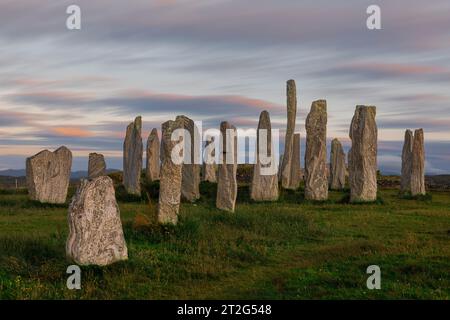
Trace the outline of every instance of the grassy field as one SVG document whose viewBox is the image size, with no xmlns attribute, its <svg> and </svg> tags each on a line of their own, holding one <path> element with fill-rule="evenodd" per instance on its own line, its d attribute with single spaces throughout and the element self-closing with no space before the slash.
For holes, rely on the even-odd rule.
<svg viewBox="0 0 450 320">
<path fill-rule="evenodd" d="M 25 194 L 0 193 L 0 299 L 346 299 L 450 299 L 450 193 L 434 192 L 431 199 L 416 200 L 400 199 L 396 190 L 380 190 L 380 200 L 372 204 L 347 204 L 345 193 L 331 192 L 329 201 L 321 203 L 304 202 L 301 190 L 283 193 L 277 203 L 251 203 L 248 199 L 248 187 L 240 187 L 237 208 L 234 214 L 221 212 L 214 208 L 215 185 L 202 184 L 202 199 L 196 204 L 182 203 L 179 224 L 175 227 L 159 226 L 153 222 L 156 207 L 154 198 L 151 204 L 144 202 L 119 202 L 130 259 L 107 267 L 82 267 L 82 290 L 70 290 L 66 289 L 66 267 L 72 263 L 65 258 L 65 242 L 68 230 L 66 218 L 67 206 L 43 205 L 28 201 Z M 366 286 L 366 267 L 373 264 L 381 267 L 382 290 L 368 290 Z"/>
</svg>

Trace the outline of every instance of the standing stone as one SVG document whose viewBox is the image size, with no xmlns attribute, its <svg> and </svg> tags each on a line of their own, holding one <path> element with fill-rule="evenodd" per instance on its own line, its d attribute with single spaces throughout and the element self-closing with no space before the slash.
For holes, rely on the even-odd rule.
<svg viewBox="0 0 450 320">
<path fill-rule="evenodd" d="M 305 199 L 310 200 L 324 200 L 328 199 L 328 182 L 326 170 L 327 170 L 326 157 L 327 153 L 326 146 L 327 114 L 327 105 L 325 100 L 313 101 L 310 112 L 307 117 L 305 124 L 307 135 L 306 140 L 305 163 Z"/>
<path fill-rule="evenodd" d="M 199 183 L 200 185 L 200 171 L 201 167 L 196 161 L 199 157 L 199 147 L 197 144 L 200 138 L 199 131 L 195 125 L 193 120 L 185 116 L 178 116 L 176 120 L 181 122 L 184 129 L 188 131 L 190 135 L 190 139 L 186 136 L 184 147 L 184 161 L 182 171 L 182 187 L 181 192 L 182 198 L 188 201 L 193 202 L 200 198 Z"/>
<path fill-rule="evenodd" d="M 181 196 L 182 170 L 182 161 L 174 162 L 172 158 L 172 151 L 176 145 L 184 142 L 174 141 L 171 140 L 172 132 L 183 127 L 182 123 L 178 118 L 174 121 L 168 121 L 162 124 L 161 156 L 160 187 L 158 209 L 158 221 L 161 223 L 167 223 L 176 224 L 178 220 L 178 216 Z M 184 154 L 180 154 L 181 158 Z"/>
<path fill-rule="evenodd" d="M 140 181 L 142 168 L 143 154 L 143 146 L 141 134 L 142 124 L 142 120 L 139 115 L 135 120 L 135 121 L 129 124 L 127 128 L 126 135 L 123 146 L 124 150 L 123 157 L 123 183 L 127 193 L 131 194 L 140 195 L 141 191 Z"/>
<path fill-rule="evenodd" d="M 123 232 L 119 208 L 116 201 L 114 187 L 112 179 L 107 176 L 101 176 L 90 180 L 82 179 L 75 195 L 72 199 L 68 212 L 69 234 L 66 244 L 66 255 L 80 265 L 95 265 L 104 266 L 119 261 L 128 259 L 128 254 Z"/>
<path fill-rule="evenodd" d="M 278 184 L 277 169 L 275 161 L 275 154 L 272 149 L 272 144 L 271 125 L 269 113 L 267 111 L 263 111 L 260 115 L 257 136 L 256 161 L 254 167 L 251 188 L 251 199 L 258 201 L 274 201 L 278 199 Z M 261 136 L 262 132 L 259 130 L 265 130 L 265 135 Z M 264 145 L 267 146 L 265 150 L 261 149 Z M 264 144 L 262 138 L 266 140 Z M 261 157 L 264 159 L 262 164 Z"/>
<path fill-rule="evenodd" d="M 375 201 L 377 197 L 377 127 L 375 119 L 376 113 L 376 107 L 370 106 L 357 106 L 351 123 L 349 135 L 353 143 L 348 155 L 349 165 L 350 202 L 354 202 Z"/>
<path fill-rule="evenodd" d="M 332 140 L 330 158 L 330 188 L 333 190 L 340 190 L 344 189 L 345 185 L 346 177 L 346 165 L 345 160 L 346 156 L 343 150 L 343 148 L 339 140 L 335 138 Z"/>
<path fill-rule="evenodd" d="M 205 146 L 205 157 L 203 167 L 203 181 L 211 182 L 212 183 L 216 183 L 217 181 L 217 175 L 216 171 L 217 167 L 215 163 L 215 138 L 213 137 L 208 137 Z M 209 150 L 210 148 L 212 148 L 210 153 Z"/>
<path fill-rule="evenodd" d="M 90 153 L 89 155 L 88 170 L 88 179 L 92 179 L 97 177 L 106 175 L 106 165 L 103 154 L 94 153 Z"/>
<path fill-rule="evenodd" d="M 404 143 L 402 153 L 402 158 L 401 179 L 401 183 L 400 188 L 402 193 L 406 193 L 411 192 L 411 182 L 412 164 L 412 160 L 413 144 L 414 138 L 413 134 L 411 130 L 406 130 L 404 139 Z"/>
<path fill-rule="evenodd" d="M 294 190 L 298 188 L 302 179 L 302 173 L 300 157 L 301 139 L 300 133 L 295 133 L 293 136 L 292 154 L 291 163 L 290 177 L 289 178 L 291 188 L 290 189 Z"/>
<path fill-rule="evenodd" d="M 154 128 L 149 135 L 147 140 L 146 159 L 146 179 L 150 182 L 159 180 L 160 176 L 160 143 L 156 128 Z"/>
<path fill-rule="evenodd" d="M 294 135 L 296 118 L 297 106 L 296 89 L 296 85 L 294 80 L 288 80 L 287 83 L 287 126 L 285 138 L 285 143 L 284 150 L 283 161 L 281 165 L 281 184 L 283 188 L 288 189 L 295 189 L 299 186 L 295 181 L 291 180 L 293 176 L 294 165 L 293 161 L 294 153 Z"/>
<path fill-rule="evenodd" d="M 424 140 L 424 136 L 423 129 L 416 129 L 414 135 L 413 145 L 412 152 L 412 157 L 411 180 L 411 196 L 422 195 L 426 194 L 425 183 L 425 161 Z"/>
<path fill-rule="evenodd" d="M 218 183 L 216 201 L 216 208 L 227 211 L 234 212 L 237 195 L 237 139 L 236 128 L 227 122 L 222 122 L 220 126 L 221 135 L 220 148 L 220 162 L 218 168 Z"/>
<path fill-rule="evenodd" d="M 26 179 L 29 195 L 31 200 L 35 200 L 44 203 L 65 203 L 70 179 L 72 160 L 72 154 L 70 150 L 63 146 L 52 152 L 44 150 L 26 160 Z"/>
</svg>

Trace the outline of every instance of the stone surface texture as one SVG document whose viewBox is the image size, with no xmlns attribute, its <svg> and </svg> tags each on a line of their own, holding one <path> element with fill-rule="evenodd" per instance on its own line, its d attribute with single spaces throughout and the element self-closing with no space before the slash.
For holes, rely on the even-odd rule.
<svg viewBox="0 0 450 320">
<path fill-rule="evenodd" d="M 102 154 L 94 153 L 90 153 L 89 155 L 88 168 L 88 179 L 92 179 L 97 177 L 106 175 L 106 163 L 103 155 Z"/>
<path fill-rule="evenodd" d="M 330 189 L 335 190 L 341 190 L 345 188 L 346 178 L 346 156 L 344 151 L 342 145 L 339 140 L 336 138 L 332 140 L 330 158 Z"/>
<path fill-rule="evenodd" d="M 77 191 L 70 204 L 68 213 L 69 235 L 66 244 L 66 255 L 80 265 L 96 265 L 103 266 L 129 258 L 123 232 L 119 208 L 116 201 L 113 180 L 105 175 L 89 180 L 82 179 Z"/>
<path fill-rule="evenodd" d="M 139 115 L 135 120 L 128 125 L 123 147 L 123 184 L 128 194 L 141 195 L 141 184 L 140 186 L 143 157 L 143 144 L 141 135 L 142 125 L 142 120 Z"/>
<path fill-rule="evenodd" d="M 160 141 L 158 135 L 157 129 L 153 128 L 147 139 L 146 158 L 146 177 L 147 181 L 151 182 L 156 181 L 160 179 Z"/>
<path fill-rule="evenodd" d="M 67 193 L 70 180 L 72 161 L 72 154 L 70 150 L 63 146 L 52 152 L 44 150 L 26 160 L 26 178 L 28 191 L 30 199 L 42 202 L 43 203 L 57 203 L 61 204 L 66 202 Z"/>
</svg>

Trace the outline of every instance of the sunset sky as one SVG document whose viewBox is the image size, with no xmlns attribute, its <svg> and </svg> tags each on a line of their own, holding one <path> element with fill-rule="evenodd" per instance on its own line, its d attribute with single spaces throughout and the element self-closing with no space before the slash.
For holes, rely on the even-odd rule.
<svg viewBox="0 0 450 320">
<path fill-rule="evenodd" d="M 256 128 L 260 112 L 268 109 L 274 128 L 286 129 L 285 85 L 288 79 L 296 79 L 299 105 L 296 130 L 305 136 L 304 120 L 313 100 L 326 99 L 328 103 L 328 139 L 341 138 L 347 152 L 349 145 L 348 130 L 355 106 L 361 104 L 377 106 L 377 121 L 379 132 L 379 166 L 383 172 L 399 172 L 404 129 L 424 128 L 425 133 L 427 174 L 450 174 L 450 1 L 446 0 L 377 0 L 234 0 L 107 0 L 64 1 L 60 0 L 0 0 L 0 170 L 25 168 L 25 158 L 46 148 L 53 150 L 62 145 L 71 149 L 74 155 L 73 170 L 87 170 L 87 157 L 90 151 L 104 153 L 109 167 L 121 169 L 123 139 L 126 127 L 137 115 L 142 115 L 145 140 L 152 128 L 180 114 L 203 121 L 203 128 L 217 127 L 224 119 L 241 128 Z M 82 12 L 82 30 L 75 31 L 66 29 L 66 7 L 71 4 L 80 5 Z M 371 3 L 381 6 L 382 30 L 367 30 L 366 25 L 366 9 Z"/>
</svg>

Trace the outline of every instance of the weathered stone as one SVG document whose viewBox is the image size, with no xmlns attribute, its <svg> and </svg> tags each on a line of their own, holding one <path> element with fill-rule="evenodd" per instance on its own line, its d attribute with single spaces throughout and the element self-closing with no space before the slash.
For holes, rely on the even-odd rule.
<svg viewBox="0 0 450 320">
<path fill-rule="evenodd" d="M 160 176 L 160 143 L 156 128 L 154 128 L 149 135 L 147 140 L 146 157 L 146 179 L 150 182 L 159 180 Z"/>
<path fill-rule="evenodd" d="M 402 193 L 411 192 L 411 184 L 412 162 L 412 156 L 414 136 L 411 130 L 406 130 L 405 132 L 404 143 L 402 153 L 402 158 L 401 179 L 401 183 L 400 188 Z"/>
<path fill-rule="evenodd" d="M 269 113 L 267 111 L 263 111 L 260 115 L 257 136 L 257 143 L 255 161 L 250 194 L 251 198 L 256 201 L 273 201 L 278 199 L 278 184 L 277 169 L 275 159 L 275 153 L 272 149 L 272 142 L 271 125 Z M 265 130 L 265 136 L 260 136 L 264 133 L 259 130 Z M 268 147 L 264 150 L 260 149 L 264 146 Z M 266 139 L 264 144 L 261 139 Z"/>
<path fill-rule="evenodd" d="M 307 135 L 306 140 L 305 163 L 305 199 L 310 200 L 326 200 L 328 197 L 328 181 L 326 171 L 326 154 L 327 156 L 326 143 L 327 117 L 327 106 L 325 100 L 313 101 L 310 112 L 307 117 L 305 124 Z"/>
<path fill-rule="evenodd" d="M 199 130 L 195 125 L 193 120 L 185 116 L 177 116 L 176 121 L 180 121 L 184 129 L 188 131 L 190 135 L 190 140 L 186 136 L 184 147 L 184 159 L 182 171 L 182 184 L 181 195 L 183 199 L 188 201 L 193 202 L 200 198 L 199 183 L 200 185 L 200 171 L 201 167 L 197 161 L 200 154 L 199 147 L 196 142 L 200 140 Z"/>
<path fill-rule="evenodd" d="M 182 170 L 182 158 L 181 161 L 173 161 L 172 156 L 172 151 L 176 145 L 183 142 L 171 140 L 172 131 L 173 132 L 178 129 L 182 129 L 184 124 L 178 119 L 174 121 L 168 121 L 162 124 L 161 153 L 160 187 L 158 209 L 158 221 L 161 223 L 167 223 L 176 224 L 178 220 L 178 216 L 181 196 Z M 184 155 L 182 154 L 178 154 L 182 157 Z"/>
<path fill-rule="evenodd" d="M 335 190 L 340 190 L 344 189 L 346 180 L 346 165 L 345 160 L 346 156 L 344 152 L 343 148 L 339 140 L 335 138 L 332 140 L 330 158 L 330 171 L 329 169 L 330 177 L 330 189 Z"/>
<path fill-rule="evenodd" d="M 131 194 L 140 195 L 141 193 L 141 187 L 140 183 L 143 158 L 143 146 L 141 134 L 142 120 L 139 115 L 135 120 L 135 121 L 129 124 L 127 128 L 126 135 L 123 146 L 124 150 L 123 155 L 123 183 L 127 193 Z"/>
<path fill-rule="evenodd" d="M 45 203 L 65 203 L 70 179 L 72 160 L 72 154 L 70 150 L 63 146 L 52 152 L 44 150 L 26 160 L 26 178 L 29 196 L 31 200 L 36 200 Z"/>
<path fill-rule="evenodd" d="M 213 137 L 208 137 L 208 138 L 205 145 L 205 157 L 203 165 L 203 175 L 202 173 L 203 181 L 214 183 L 218 182 L 217 181 L 217 166 L 215 163 L 215 149 L 214 144 L 215 138 Z M 211 147 L 211 152 L 208 151 Z"/>
<path fill-rule="evenodd" d="M 216 201 L 216 208 L 227 211 L 234 212 L 237 194 L 237 139 L 236 128 L 227 122 L 221 122 L 220 129 L 222 135 L 220 143 L 220 162 L 218 166 L 218 183 Z"/>
<path fill-rule="evenodd" d="M 83 265 L 95 265 L 104 266 L 119 261 L 128 259 L 128 254 L 123 232 L 119 208 L 116 201 L 114 187 L 112 179 L 107 176 L 101 176 L 90 180 L 82 179 L 75 195 L 72 199 L 68 212 L 69 234 L 66 244 L 66 254 L 78 264 Z"/>
<path fill-rule="evenodd" d="M 106 175 L 106 165 L 103 154 L 94 153 L 90 153 L 89 155 L 88 170 L 88 179 L 92 179 L 97 177 Z"/>
<path fill-rule="evenodd" d="M 411 196 L 422 195 L 426 194 L 425 183 L 425 158 L 424 141 L 424 137 L 423 128 L 415 130 L 412 150 L 411 181 Z"/>
<path fill-rule="evenodd" d="M 376 113 L 376 107 L 368 106 L 357 106 L 351 123 L 349 135 L 353 143 L 348 155 L 349 165 L 350 202 L 360 202 L 375 201 L 377 196 L 377 127 L 375 119 Z"/>
<path fill-rule="evenodd" d="M 296 86 L 294 79 L 287 81 L 287 126 L 285 138 L 285 144 L 284 149 L 283 160 L 281 166 L 281 184 L 283 188 L 288 189 L 295 189 L 299 186 L 296 181 L 291 179 L 296 175 L 293 175 L 292 171 L 295 170 L 295 165 L 292 160 L 294 156 L 294 136 L 296 117 L 297 109 Z"/>
<path fill-rule="evenodd" d="M 290 175 L 289 179 L 290 189 L 294 190 L 298 188 L 302 180 L 303 175 L 301 167 L 300 153 L 301 143 L 301 138 L 300 133 L 295 133 L 293 136 L 293 140 L 292 151 Z"/>
</svg>

